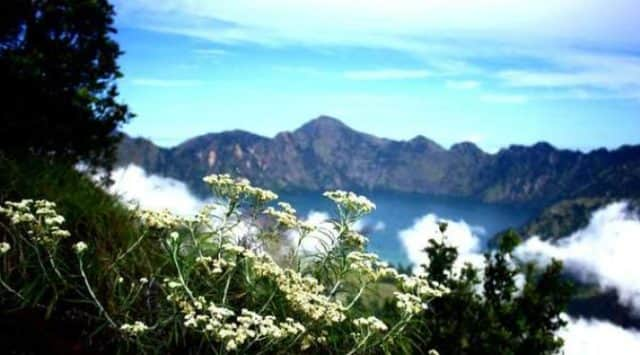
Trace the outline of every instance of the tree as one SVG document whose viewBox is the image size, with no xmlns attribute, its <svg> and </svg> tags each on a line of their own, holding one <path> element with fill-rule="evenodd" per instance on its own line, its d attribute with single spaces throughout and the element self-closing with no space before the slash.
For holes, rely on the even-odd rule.
<svg viewBox="0 0 640 355">
<path fill-rule="evenodd" d="M 0 151 L 19 156 L 29 154 L 71 163 L 83 162 L 92 167 L 110 168 L 115 159 L 115 149 L 120 137 L 116 129 L 131 117 L 127 106 L 116 101 L 118 94 L 116 81 L 121 75 L 116 60 L 122 53 L 112 36 L 115 32 L 113 25 L 114 8 L 105 0 L 3 0 L 0 6 L 0 85 L 2 92 L 0 103 Z"/>
<path fill-rule="evenodd" d="M 485 255 L 485 265 L 482 273 L 468 264 L 456 274 L 454 264 L 458 256 L 457 250 L 444 242 L 432 240 L 426 249 L 430 262 L 424 267 L 430 281 L 442 284 L 451 289 L 451 293 L 432 301 L 422 320 L 424 328 L 415 336 L 424 341 L 443 355 L 454 354 L 553 354 L 562 348 L 563 341 L 554 333 L 566 324 L 559 315 L 565 310 L 572 295 L 572 287 L 562 276 L 562 264 L 556 260 L 541 271 L 532 264 L 519 264 L 512 261 L 512 253 L 521 239 L 513 230 L 502 235 L 498 249 Z M 517 275 L 524 275 L 524 284 L 520 289 L 517 285 Z"/>
</svg>

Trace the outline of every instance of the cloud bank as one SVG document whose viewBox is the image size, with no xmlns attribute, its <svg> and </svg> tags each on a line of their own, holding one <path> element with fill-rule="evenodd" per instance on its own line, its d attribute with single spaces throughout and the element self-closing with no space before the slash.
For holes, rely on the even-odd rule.
<svg viewBox="0 0 640 355">
<path fill-rule="evenodd" d="M 637 215 L 629 211 L 629 205 L 624 202 L 611 204 L 597 211 L 593 214 L 587 227 L 555 243 L 543 241 L 540 237 L 534 237 L 529 239 L 517 249 L 516 253 L 518 257 L 529 260 L 536 260 L 542 263 L 546 263 L 552 258 L 561 259 L 564 263 L 566 268 L 583 281 L 597 284 L 603 289 L 617 289 L 622 304 L 629 305 L 640 312 L 640 274 L 637 269 L 640 246 L 640 220 Z"/>
<path fill-rule="evenodd" d="M 439 222 L 446 222 L 448 226 L 445 234 L 448 244 L 457 247 L 460 256 L 454 265 L 455 270 L 460 270 L 466 262 L 480 268 L 484 262 L 484 257 L 482 254 L 482 242 L 478 236 L 484 233 L 483 227 L 471 226 L 462 220 L 455 221 L 438 218 L 436 214 L 429 214 L 416 220 L 413 226 L 399 232 L 399 238 L 406 251 L 410 261 L 414 266 L 414 272 L 419 272 L 421 269 L 420 265 L 428 263 L 428 255 L 423 251 L 428 245 L 430 239 L 441 241 L 443 237 L 439 230 Z"/>
<path fill-rule="evenodd" d="M 565 343 L 563 349 L 565 355 L 599 355 L 604 354 L 631 355 L 640 354 L 640 332 L 628 330 L 604 321 L 577 319 L 569 319 L 567 326 L 558 333 L 564 340 Z"/>
<path fill-rule="evenodd" d="M 119 196 L 125 201 L 130 203 L 137 204 L 146 209 L 167 209 L 177 214 L 185 216 L 197 213 L 200 209 L 207 201 L 197 198 L 192 194 L 184 183 L 174 179 L 148 174 L 140 167 L 134 165 L 130 165 L 126 167 L 115 169 L 112 173 L 112 177 L 114 184 L 109 188 L 110 192 Z"/>
</svg>

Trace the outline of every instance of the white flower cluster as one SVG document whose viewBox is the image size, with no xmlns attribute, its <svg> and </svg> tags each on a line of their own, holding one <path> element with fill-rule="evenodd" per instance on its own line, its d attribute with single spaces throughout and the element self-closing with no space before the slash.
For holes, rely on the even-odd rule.
<svg viewBox="0 0 640 355">
<path fill-rule="evenodd" d="M 366 331 L 375 332 L 386 332 L 388 329 L 387 325 L 384 322 L 373 316 L 363 318 L 358 318 L 353 320 L 353 324 L 358 327 L 364 328 Z"/>
<path fill-rule="evenodd" d="M 352 248 L 360 250 L 364 249 L 368 243 L 368 238 L 361 234 L 355 231 L 347 230 L 346 232 L 342 233 L 340 237 L 342 243 Z"/>
<path fill-rule="evenodd" d="M 11 245 L 10 244 L 6 242 L 2 242 L 1 244 L 0 242 L 0 255 L 2 255 L 6 253 L 11 249 Z"/>
<path fill-rule="evenodd" d="M 183 222 L 181 218 L 173 214 L 167 210 L 155 211 L 157 210 L 141 210 L 136 211 L 138 217 L 144 225 L 150 228 L 161 230 L 168 230 L 173 229 L 180 225 Z"/>
<path fill-rule="evenodd" d="M 217 196 L 228 199 L 232 201 L 236 201 L 246 199 L 253 202 L 257 205 L 262 205 L 278 198 L 276 194 L 270 191 L 252 186 L 249 180 L 245 179 L 233 179 L 229 174 L 213 174 L 203 178 L 203 181 L 209 185 Z"/>
<path fill-rule="evenodd" d="M 279 202 L 278 205 L 280 207 L 280 211 L 271 206 L 265 209 L 263 213 L 274 218 L 278 225 L 282 226 L 289 229 L 292 229 L 298 226 L 299 222 L 296 216 L 296 210 L 289 204 L 285 202 Z"/>
<path fill-rule="evenodd" d="M 184 326 L 202 332 L 225 344 L 226 351 L 232 351 L 245 344 L 249 341 L 276 341 L 290 337 L 294 337 L 305 332 L 306 328 L 300 323 L 288 317 L 284 322 L 278 322 L 275 316 L 263 316 L 243 308 L 239 315 L 233 319 L 235 313 L 230 309 L 218 306 L 211 302 L 207 303 L 201 296 L 194 302 L 189 302 L 179 295 L 175 294 L 169 298 L 178 304 L 184 314 Z"/>
<path fill-rule="evenodd" d="M 236 262 L 232 260 L 226 260 L 221 257 L 215 258 L 208 256 L 200 256 L 196 258 L 196 262 L 206 268 L 210 274 L 214 274 L 215 275 L 224 273 L 228 269 L 230 269 L 236 266 Z"/>
<path fill-rule="evenodd" d="M 389 267 L 388 263 L 379 261 L 377 254 L 372 253 L 352 252 L 347 255 L 346 259 L 349 263 L 349 268 L 355 272 L 357 272 L 360 279 L 363 280 L 376 281 L 382 277 L 397 277 L 398 275 L 397 271 L 393 268 Z"/>
<path fill-rule="evenodd" d="M 133 337 L 138 336 L 148 331 L 149 327 L 142 322 L 141 321 L 137 321 L 132 324 L 123 324 L 120 328 L 121 331 L 127 335 Z"/>
<path fill-rule="evenodd" d="M 328 296 L 324 295 L 324 287 L 319 284 L 318 280 L 310 276 L 303 276 L 299 273 L 291 269 L 283 269 L 279 266 L 267 255 L 262 256 L 254 259 L 253 268 L 257 275 L 268 278 L 274 281 L 291 306 L 308 317 L 315 321 L 323 321 L 329 324 L 342 322 L 346 317 L 344 313 L 346 308 L 339 303 L 331 301 Z"/>
<path fill-rule="evenodd" d="M 356 194 L 352 192 L 349 192 L 338 190 L 334 191 L 328 191 L 323 194 L 326 197 L 332 200 L 340 207 L 347 212 L 352 214 L 357 217 L 372 212 L 376 208 L 375 204 L 365 197 Z"/>
<path fill-rule="evenodd" d="M 398 275 L 398 279 L 400 283 L 400 288 L 406 292 L 410 292 L 422 298 L 428 298 L 426 297 L 435 298 L 440 297 L 450 292 L 450 290 L 442 285 L 430 283 L 424 275 L 412 276 L 402 275 Z"/>
<path fill-rule="evenodd" d="M 308 349 L 314 344 L 326 344 L 327 342 L 327 335 L 328 335 L 327 331 L 323 330 L 319 336 L 315 336 L 311 334 L 306 334 L 303 338 L 301 344 L 301 350 L 304 351 Z"/>
<path fill-rule="evenodd" d="M 72 248 L 76 254 L 82 254 L 88 247 L 86 243 L 82 241 L 75 243 L 72 247 Z"/>
<path fill-rule="evenodd" d="M 396 306 L 403 314 L 408 315 L 415 315 L 420 313 L 427 308 L 427 304 L 423 302 L 421 298 L 415 295 L 411 294 L 398 292 L 393 292 L 396 299 Z"/>
<path fill-rule="evenodd" d="M 53 247 L 61 240 L 70 236 L 69 232 L 60 227 L 65 221 L 64 217 L 58 214 L 55 209 L 57 204 L 44 200 L 39 200 L 25 199 L 19 202 L 6 201 L 4 207 L 0 207 L 0 214 L 3 214 L 9 218 L 12 224 L 24 226 L 33 240 L 42 245 L 48 247 Z"/>
</svg>

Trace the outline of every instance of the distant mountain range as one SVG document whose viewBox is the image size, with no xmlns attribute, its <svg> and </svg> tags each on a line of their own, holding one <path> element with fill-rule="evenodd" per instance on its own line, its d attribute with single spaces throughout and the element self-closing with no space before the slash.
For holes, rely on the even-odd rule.
<svg viewBox="0 0 640 355">
<path fill-rule="evenodd" d="M 283 132 L 269 138 L 242 131 L 232 131 L 201 135 L 172 148 L 160 148 L 147 139 L 124 137 L 119 150 L 118 165 L 137 164 L 150 173 L 171 177 L 186 182 L 193 191 L 203 195 L 207 193 L 201 178 L 209 173 L 227 173 L 248 178 L 255 184 L 277 190 L 311 190 L 316 191 L 337 188 L 361 191 L 382 190 L 421 193 L 474 199 L 487 202 L 517 204 L 542 207 L 564 199 L 591 197 L 605 198 L 638 197 L 640 193 L 640 146 L 624 146 L 614 150 L 598 149 L 588 153 L 557 149 L 547 143 L 538 143 L 532 146 L 513 145 L 494 154 L 488 154 L 472 143 L 463 142 L 446 149 L 426 137 L 418 136 L 408 141 L 399 141 L 381 138 L 353 130 L 335 118 L 320 116 L 292 132 Z"/>
</svg>

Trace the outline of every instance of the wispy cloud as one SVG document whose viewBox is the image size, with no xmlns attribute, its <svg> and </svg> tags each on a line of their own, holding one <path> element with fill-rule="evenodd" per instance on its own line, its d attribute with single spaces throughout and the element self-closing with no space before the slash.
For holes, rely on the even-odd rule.
<svg viewBox="0 0 640 355">
<path fill-rule="evenodd" d="M 115 0 L 119 26 L 130 27 L 197 38 L 219 44 L 232 45 L 255 45 L 273 48 L 301 47 L 321 52 L 337 48 L 383 49 L 408 54 L 424 62 L 424 69 L 415 70 L 395 69 L 353 71 L 344 73 L 344 77 L 354 80 L 395 80 L 423 78 L 427 76 L 472 76 L 479 79 L 484 87 L 501 85 L 512 90 L 523 89 L 531 99 L 538 98 L 542 90 L 606 90 L 600 97 L 636 99 L 640 90 L 640 56 L 631 49 L 640 48 L 640 24 L 633 15 L 637 7 L 637 0 L 618 0 L 614 6 L 599 0 L 559 0 L 552 4 L 531 0 L 493 0 L 471 2 L 461 0 L 439 1 L 401 0 L 390 3 L 384 0 L 359 1 L 325 0 L 290 1 L 286 0 L 236 0 L 231 3 L 201 0 Z M 465 90 L 476 89 L 480 83 L 473 80 L 452 80 L 445 85 L 450 89 Z M 525 96 L 501 98 L 490 95 L 484 101 L 496 103 L 524 103 Z M 567 93 L 557 92 L 551 99 L 570 99 L 581 98 Z M 207 53 L 212 56 L 225 55 L 215 48 Z"/>
<path fill-rule="evenodd" d="M 229 51 L 223 49 L 215 48 L 208 48 L 204 49 L 197 49 L 193 52 L 201 56 L 212 57 L 218 57 L 225 56 L 229 54 Z"/>
<path fill-rule="evenodd" d="M 514 94 L 500 94 L 497 93 L 493 94 L 484 94 L 480 96 L 481 101 L 488 103 L 499 104 L 523 104 L 528 102 L 528 97 L 524 95 Z"/>
<path fill-rule="evenodd" d="M 461 90 L 469 90 L 477 88 L 481 85 L 480 82 L 473 80 L 450 80 L 445 83 L 446 87 L 450 89 Z"/>
<path fill-rule="evenodd" d="M 158 30 L 182 29 L 185 34 L 191 32 L 200 37 L 207 28 L 201 24 L 208 19 L 238 26 L 221 28 L 208 28 L 209 37 L 218 40 L 275 40 L 288 43 L 299 42 L 369 45 L 373 43 L 379 45 L 391 38 L 423 38 L 425 33 L 443 33 L 448 37 L 461 33 L 476 33 L 480 36 L 505 40 L 520 38 L 524 42 L 552 40 L 558 41 L 577 40 L 606 43 L 614 41 L 640 43 L 639 26 L 634 15 L 637 5 L 636 0 L 618 0 L 615 7 L 599 0 L 558 0 L 550 7 L 548 3 L 532 0 L 519 1 L 511 0 L 492 0 L 471 2 L 462 0 L 436 1 L 408 0 L 398 0 L 391 3 L 385 0 L 356 1 L 324 0 L 291 1 L 287 0 L 267 0 L 258 2 L 251 0 L 236 0 L 231 3 L 205 0 L 115 0 L 116 5 L 123 21 L 132 26 L 144 26 L 147 22 L 135 17 L 142 11 L 152 16 Z"/>
<path fill-rule="evenodd" d="M 397 80 L 420 79 L 428 77 L 431 75 L 429 71 L 420 69 L 411 70 L 405 69 L 378 69 L 374 70 L 347 71 L 343 73 L 344 77 L 351 80 Z"/>
<path fill-rule="evenodd" d="M 187 87 L 199 86 L 204 84 L 204 82 L 200 80 L 184 80 L 176 79 L 178 80 L 168 79 L 142 78 L 135 78 L 128 81 L 133 85 L 137 86 L 156 87 L 164 87 L 168 88 Z"/>
<path fill-rule="evenodd" d="M 640 57 L 631 55 L 592 53 L 587 53 L 575 51 L 565 51 L 551 54 L 546 58 L 551 67 L 543 69 L 537 68 L 510 70 L 503 70 L 497 73 L 497 78 L 506 86 L 517 88 L 522 88 L 566 90 L 566 94 L 573 93 L 581 93 L 581 95 L 567 95 L 578 99 L 599 97 L 612 98 L 629 98 L 634 99 L 640 91 Z"/>
<path fill-rule="evenodd" d="M 319 75 L 324 76 L 328 74 L 327 72 L 317 68 L 309 66 L 287 65 L 279 65 L 272 68 L 280 72 L 286 73 L 318 76 Z"/>
</svg>

